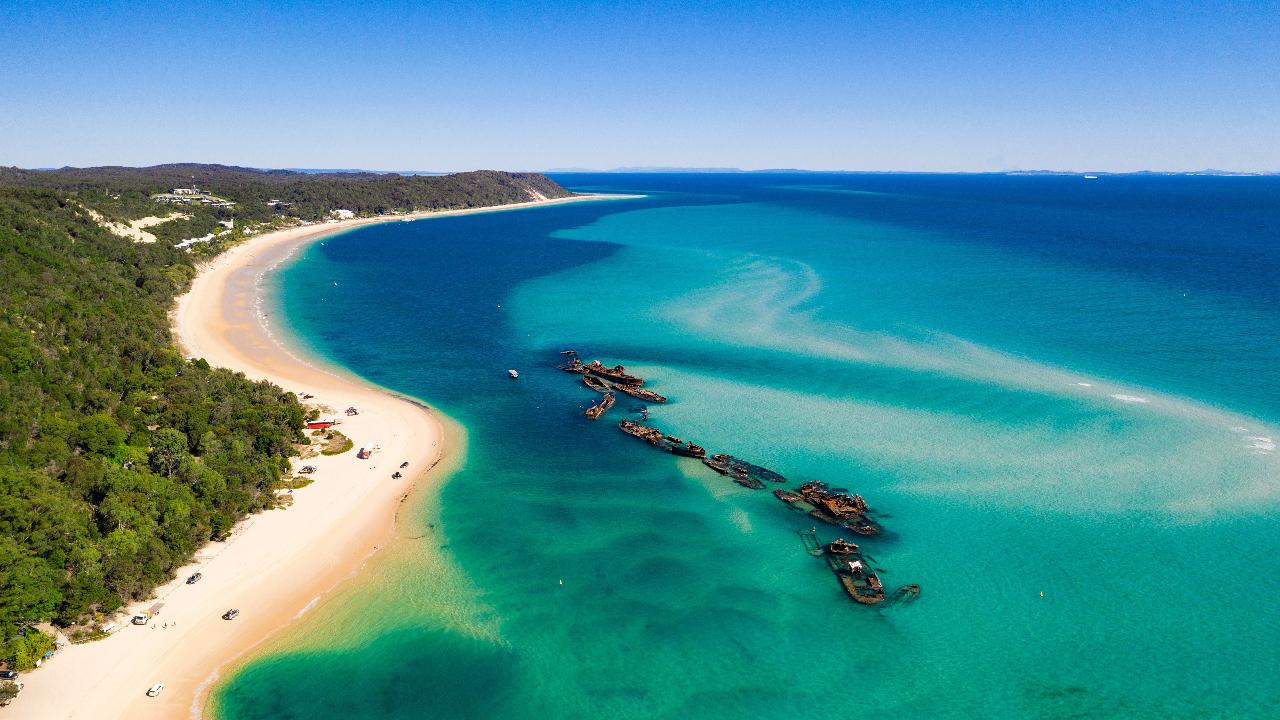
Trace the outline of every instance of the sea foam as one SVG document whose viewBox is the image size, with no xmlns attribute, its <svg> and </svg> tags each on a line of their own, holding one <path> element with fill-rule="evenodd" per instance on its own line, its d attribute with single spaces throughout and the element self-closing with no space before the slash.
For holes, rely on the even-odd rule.
<svg viewBox="0 0 1280 720">
<path fill-rule="evenodd" d="M 1135 403 L 1140 403 L 1145 404 L 1151 401 L 1147 398 L 1140 396 L 1119 393 L 1111 394 L 1111 397 L 1122 402 Z"/>
</svg>

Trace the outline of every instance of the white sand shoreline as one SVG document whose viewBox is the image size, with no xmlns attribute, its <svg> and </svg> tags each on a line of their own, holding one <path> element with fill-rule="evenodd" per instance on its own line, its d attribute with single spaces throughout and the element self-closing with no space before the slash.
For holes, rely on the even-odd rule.
<svg viewBox="0 0 1280 720">
<path fill-rule="evenodd" d="M 260 513 L 241 522 L 226 543 L 210 543 L 151 599 L 126 608 L 130 613 L 165 603 L 153 626 L 125 625 L 106 639 L 63 649 L 42 668 L 24 675 L 25 691 L 5 712 L 16 718 L 160 718 L 199 717 L 218 676 L 276 632 L 315 609 L 335 587 L 356 574 L 369 558 L 394 535 L 397 508 L 415 482 L 441 480 L 427 473 L 445 454 L 441 422 L 423 405 L 333 368 L 321 367 L 265 327 L 259 292 L 262 278 L 307 244 L 363 225 L 633 196 L 580 195 L 574 197 L 454 211 L 427 212 L 294 227 L 254 237 L 206 264 L 172 313 L 175 340 L 187 355 L 276 383 L 286 390 L 315 396 L 305 403 L 330 407 L 357 447 L 380 447 L 369 460 L 358 459 L 354 450 L 337 456 L 317 456 L 305 462 L 316 467 L 315 483 L 296 492 L 290 509 Z M 158 681 L 166 685 L 159 698 L 147 698 L 145 690 Z M 242 610 L 239 618 L 225 622 L 220 615 L 232 607 Z M 184 578 L 197 570 L 205 576 L 189 587 Z M 410 463 L 401 479 L 390 478 L 402 462 Z M 354 418 L 341 414 L 350 405 L 361 410 Z"/>
</svg>

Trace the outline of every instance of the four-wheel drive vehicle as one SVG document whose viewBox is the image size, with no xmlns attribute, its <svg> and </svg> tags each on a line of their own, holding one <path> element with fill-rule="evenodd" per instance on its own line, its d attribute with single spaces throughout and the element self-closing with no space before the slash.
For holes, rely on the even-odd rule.
<svg viewBox="0 0 1280 720">
<path fill-rule="evenodd" d="M 231 609 L 222 615 L 223 620 L 231 620 L 237 617 L 240 611 L 237 609 Z"/>
<path fill-rule="evenodd" d="M 195 583 L 199 581 L 202 577 L 202 573 L 196 572 L 189 577 L 186 581 L 186 584 L 190 585 Z"/>
</svg>

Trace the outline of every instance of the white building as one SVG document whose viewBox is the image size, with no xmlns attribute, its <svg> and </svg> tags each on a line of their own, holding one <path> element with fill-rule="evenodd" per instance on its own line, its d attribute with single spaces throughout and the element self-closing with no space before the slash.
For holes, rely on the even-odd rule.
<svg viewBox="0 0 1280 720">
<path fill-rule="evenodd" d="M 340 220 L 352 219 L 356 216 L 353 211 L 345 209 L 336 209 L 330 212 L 334 217 Z"/>
</svg>

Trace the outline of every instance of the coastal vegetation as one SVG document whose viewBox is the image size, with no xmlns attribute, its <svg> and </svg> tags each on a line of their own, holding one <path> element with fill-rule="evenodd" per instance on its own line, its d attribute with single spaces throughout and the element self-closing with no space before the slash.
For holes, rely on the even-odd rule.
<svg viewBox="0 0 1280 720">
<path fill-rule="evenodd" d="M 21 635 L 15 637 L 6 644 L 5 653 L 3 657 L 9 669 L 16 671 L 26 671 L 34 668 L 36 664 L 45 654 L 55 648 L 55 642 L 51 636 L 33 629 L 28 629 Z"/>
<path fill-rule="evenodd" d="M 304 413 L 294 397 L 273 386 L 183 358 L 171 342 L 166 312 L 195 273 L 189 255 L 164 244 L 134 243 L 106 232 L 77 204 L 50 190 L 0 189 L 0 384 L 0 626 L 9 640 L 3 656 L 14 656 L 15 631 L 29 623 L 50 619 L 65 626 L 145 596 L 208 540 L 224 538 L 239 517 L 271 505 L 273 488 L 287 467 L 294 443 L 305 441 L 300 431 Z"/>
<path fill-rule="evenodd" d="M 345 435 L 336 431 L 329 431 L 324 435 L 325 445 L 320 451 L 322 455 L 328 456 L 341 454 L 350 450 L 354 447 L 353 441 Z"/>
<path fill-rule="evenodd" d="M 112 167 L 33 170 L 0 167 L 0 185 L 51 190 L 69 196 L 109 217 L 134 220 L 180 209 L 187 217 L 156 225 L 148 229 L 161 243 L 173 244 L 218 230 L 219 223 L 232 220 L 239 230 L 265 223 L 327 220 L 335 210 L 346 210 L 357 216 L 417 211 L 471 208 L 572 195 L 553 180 L 541 174 L 479 171 L 445 175 L 403 175 L 387 173 L 349 172 L 316 173 L 196 164 L 173 164 L 142 168 Z M 156 199 L 176 188 L 198 189 L 232 202 L 229 206 L 198 203 L 176 206 Z"/>
<path fill-rule="evenodd" d="M 281 486 L 283 489 L 290 490 L 302 489 L 310 485 L 315 481 L 312 478 L 303 476 L 296 476 L 283 480 Z"/>
<path fill-rule="evenodd" d="M 207 242 L 196 254 L 173 247 L 178 240 L 233 219 L 238 239 L 243 231 L 324 218 L 338 208 L 358 214 L 482 206 L 569 194 L 545 176 L 481 172 L 442 177 L 409 177 L 367 174 L 313 174 L 198 165 L 47 171 L 0 169 L 0 375 L 0 660 L 23 664 L 35 622 L 88 626 L 166 581 L 205 543 L 226 538 L 239 518 L 275 505 L 297 445 L 309 443 L 302 431 L 307 412 L 291 392 L 183 357 L 170 337 L 168 311 L 196 274 L 195 261 L 227 245 Z M 154 202 L 151 195 L 195 184 L 235 203 L 229 207 L 184 206 L 183 217 L 147 228 L 159 241 L 139 242 L 113 234 L 104 224 L 172 213 L 173 206 Z M 350 440 L 325 449 L 350 449 Z"/>
</svg>

